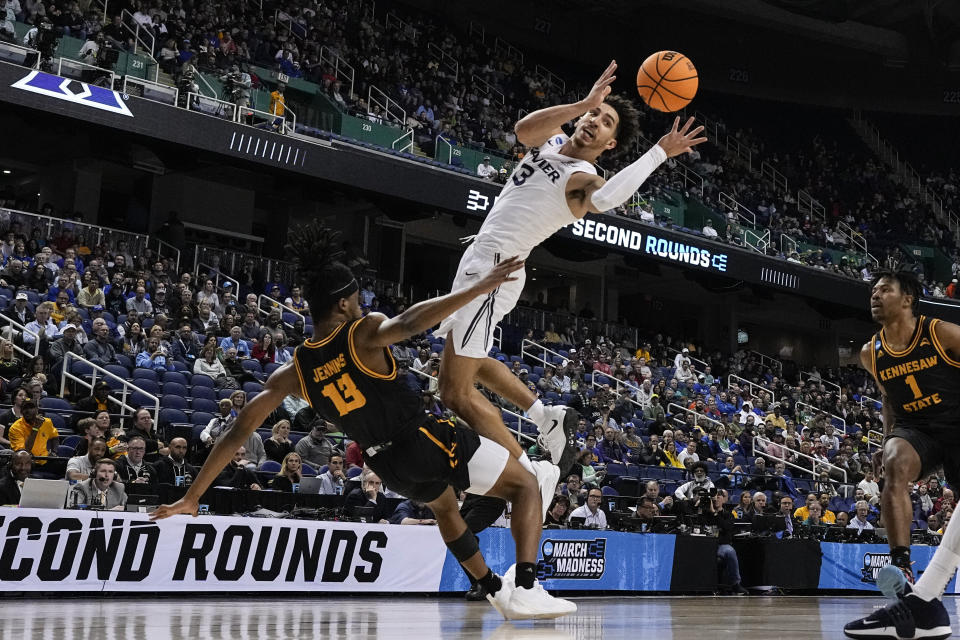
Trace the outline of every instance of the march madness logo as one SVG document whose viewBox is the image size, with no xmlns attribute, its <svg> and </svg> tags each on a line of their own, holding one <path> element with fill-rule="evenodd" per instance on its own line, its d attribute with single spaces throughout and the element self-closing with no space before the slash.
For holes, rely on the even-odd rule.
<svg viewBox="0 0 960 640">
<path fill-rule="evenodd" d="M 603 575 L 605 567 L 605 554 L 606 538 L 601 538 L 590 540 L 557 540 L 545 539 L 541 546 L 542 559 L 538 564 L 538 579 L 600 579 Z"/>
<path fill-rule="evenodd" d="M 134 117 L 120 93 L 104 88 L 35 70 L 10 86 L 14 88 L 73 103 L 79 105 L 107 111 L 120 115 Z"/>
<path fill-rule="evenodd" d="M 891 558 L 890 553 L 865 553 L 863 557 L 863 565 L 861 571 L 861 582 L 872 584 L 876 584 L 877 573 L 886 565 L 890 564 Z"/>
</svg>

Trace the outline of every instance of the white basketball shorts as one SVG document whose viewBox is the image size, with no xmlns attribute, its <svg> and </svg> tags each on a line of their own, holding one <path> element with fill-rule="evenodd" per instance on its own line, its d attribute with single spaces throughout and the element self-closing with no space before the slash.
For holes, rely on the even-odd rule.
<svg viewBox="0 0 960 640">
<path fill-rule="evenodd" d="M 523 290 L 526 271 L 518 270 L 511 275 L 517 280 L 503 283 L 499 288 L 489 294 L 478 296 L 443 321 L 435 334 L 446 339 L 445 348 L 452 345 L 456 354 L 472 358 L 485 358 L 493 345 L 495 326 L 515 307 Z M 462 256 L 452 288 L 453 292 L 461 291 L 474 285 L 505 257 L 497 253 L 489 254 L 476 250 L 476 245 L 470 245 Z"/>
</svg>

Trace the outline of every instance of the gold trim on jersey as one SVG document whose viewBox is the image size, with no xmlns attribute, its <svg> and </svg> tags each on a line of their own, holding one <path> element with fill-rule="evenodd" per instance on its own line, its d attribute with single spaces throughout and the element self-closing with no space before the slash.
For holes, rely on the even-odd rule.
<svg viewBox="0 0 960 640">
<path fill-rule="evenodd" d="M 960 362 L 957 361 L 949 357 L 946 350 L 942 345 L 936 335 L 935 328 L 936 324 L 941 321 L 938 319 L 933 319 L 930 323 L 930 334 L 934 347 L 939 354 L 949 365 L 960 368 Z"/>
<path fill-rule="evenodd" d="M 339 325 L 327 336 L 319 340 L 315 340 L 311 339 L 304 342 L 303 345 L 309 348 L 314 348 L 323 346 L 331 341 L 347 323 L 345 321 Z"/>
<path fill-rule="evenodd" d="M 293 359 L 300 386 L 302 397 L 312 407 L 311 401 L 306 389 L 305 381 L 302 373 L 299 360 L 297 357 L 297 350 L 295 350 Z"/>
<path fill-rule="evenodd" d="M 431 440 L 436 445 L 447 454 L 449 459 L 448 461 L 452 469 L 455 468 L 459 461 L 456 457 L 455 450 L 457 446 L 457 443 L 453 443 L 450 449 L 449 449 L 439 440 L 424 427 L 420 427 L 419 430 Z"/>
<path fill-rule="evenodd" d="M 879 383 L 879 378 L 877 370 L 877 352 L 878 348 L 877 344 L 878 340 L 878 334 L 874 334 L 870 342 L 870 351 L 871 355 L 872 369 L 871 373 L 873 374 L 875 380 Z"/>
<path fill-rule="evenodd" d="M 923 332 L 923 323 L 926 317 L 921 315 L 917 320 L 917 324 L 912 341 L 905 351 L 899 352 L 892 349 L 886 342 L 884 336 L 883 329 L 880 330 L 879 335 L 881 342 L 881 344 L 888 354 L 895 357 L 902 357 L 908 355 L 917 345 Z"/>
<path fill-rule="evenodd" d="M 351 358 L 358 368 L 366 375 L 373 378 L 385 380 L 394 380 L 397 376 L 398 368 L 390 350 L 385 348 L 384 351 L 391 367 L 391 372 L 388 374 L 381 374 L 365 366 L 359 357 L 355 349 L 354 340 L 354 331 L 363 319 L 360 319 L 352 324 L 348 332 L 348 347 Z"/>
</svg>

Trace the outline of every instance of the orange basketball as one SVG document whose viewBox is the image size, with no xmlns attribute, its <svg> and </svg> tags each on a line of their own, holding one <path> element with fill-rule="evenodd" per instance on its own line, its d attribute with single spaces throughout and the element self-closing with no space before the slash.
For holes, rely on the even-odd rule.
<svg viewBox="0 0 960 640">
<path fill-rule="evenodd" d="M 684 108 L 694 97 L 698 88 L 698 75 L 695 66 L 685 55 L 674 51 L 660 51 L 648 57 L 641 66 L 637 75 L 637 86 L 640 96 L 651 108 L 665 112 L 673 112 Z"/>
</svg>

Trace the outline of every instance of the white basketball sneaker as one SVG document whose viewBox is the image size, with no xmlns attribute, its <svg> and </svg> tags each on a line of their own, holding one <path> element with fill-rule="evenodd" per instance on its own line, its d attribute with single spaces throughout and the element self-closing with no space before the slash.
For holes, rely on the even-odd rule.
<svg viewBox="0 0 960 640">
<path fill-rule="evenodd" d="M 544 406 L 544 421 L 537 426 L 540 435 L 538 440 L 550 453 L 553 464 L 557 465 L 561 471 L 565 473 L 572 467 L 578 450 L 576 444 L 576 432 L 579 421 L 579 417 L 576 411 L 562 405 Z"/>
<path fill-rule="evenodd" d="M 501 578 L 502 588 L 494 594 L 486 594 L 486 598 L 497 611 L 505 620 L 509 620 L 508 611 L 509 602 L 513 591 L 515 588 L 513 574 L 508 581 L 505 576 Z M 515 568 L 511 566 L 511 571 Z"/>
<path fill-rule="evenodd" d="M 542 506 L 541 523 L 545 520 L 546 514 L 555 494 L 560 475 L 560 469 L 551 462 L 544 460 L 531 462 L 541 492 L 542 502 Z"/>
<path fill-rule="evenodd" d="M 556 618 L 577 612 L 577 605 L 571 601 L 552 596 L 543 589 L 539 582 L 535 580 L 533 588 L 529 589 L 514 587 L 507 606 L 507 614 L 510 620 L 531 619 L 539 619 Z"/>
</svg>

